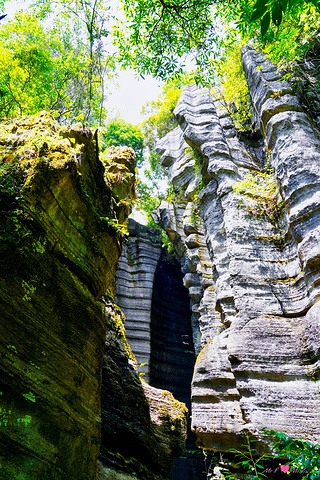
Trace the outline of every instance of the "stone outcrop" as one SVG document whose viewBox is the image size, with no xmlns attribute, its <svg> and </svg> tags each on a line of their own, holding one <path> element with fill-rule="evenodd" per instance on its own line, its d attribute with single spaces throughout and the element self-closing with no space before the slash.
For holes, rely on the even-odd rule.
<svg viewBox="0 0 320 480">
<path fill-rule="evenodd" d="M 177 194 L 176 204 L 161 204 L 154 217 L 166 230 L 180 256 L 185 285 L 189 288 L 193 318 L 193 337 L 198 355 L 192 383 L 192 429 L 196 433 L 199 445 L 207 449 L 226 450 L 243 445 L 246 432 L 267 445 L 268 439 L 261 428 L 274 429 L 295 437 L 307 435 L 313 441 L 319 440 L 319 329 L 318 308 L 319 244 L 318 240 L 319 220 L 319 135 L 303 112 L 287 83 L 282 81 L 276 67 L 251 49 L 246 49 L 242 57 L 257 120 L 264 136 L 247 137 L 236 132 L 223 101 L 213 98 L 207 90 L 190 86 L 185 87 L 174 112 L 179 126 L 160 141 L 158 148 Z M 279 183 L 280 193 L 274 197 L 273 208 L 259 211 L 256 199 L 243 195 L 236 187 L 249 178 L 248 173 L 259 182 L 264 182 L 262 173 L 267 164 L 267 153 L 270 149 L 275 181 Z"/>
<path fill-rule="evenodd" d="M 123 252 L 119 260 L 119 268 L 116 274 L 116 300 L 126 317 L 125 323 L 126 337 L 139 364 L 138 369 L 141 375 L 154 387 L 168 390 L 180 401 L 185 402 L 190 412 L 191 406 L 191 382 L 195 360 L 191 322 L 191 312 L 189 306 L 188 290 L 184 287 L 180 264 L 179 260 L 175 254 L 171 255 L 165 248 L 161 248 L 159 233 L 156 229 L 140 225 L 130 218 L 128 224 L 129 236 L 124 245 Z M 169 478 L 193 478 L 194 474 L 198 471 L 198 479 L 202 478 L 203 464 L 201 455 L 186 455 L 175 463 Z M 196 450 L 194 436 L 191 432 L 189 420 L 186 444 L 187 449 Z"/>
<path fill-rule="evenodd" d="M 160 392 L 143 386 L 135 369 L 134 360 L 124 334 L 122 315 L 110 301 L 114 291 L 114 277 L 126 220 L 134 194 L 135 155 L 131 149 L 125 148 L 111 152 L 101 161 L 98 154 L 97 135 L 79 125 L 63 129 L 44 111 L 38 116 L 20 119 L 14 123 L 2 124 L 0 131 L 0 224 L 1 228 L 0 251 L 0 320 L 1 385 L 0 389 L 1 459 L 0 477 L 7 480 L 24 479 L 96 480 L 97 460 L 101 448 L 99 474 L 101 478 L 116 478 L 161 479 L 170 468 L 170 463 L 183 451 L 185 424 L 185 408 L 167 392 Z M 101 379 L 103 369 L 103 375 L 102 426 L 101 421 Z M 124 457 L 129 458 L 132 468 L 125 470 Z"/>
</svg>

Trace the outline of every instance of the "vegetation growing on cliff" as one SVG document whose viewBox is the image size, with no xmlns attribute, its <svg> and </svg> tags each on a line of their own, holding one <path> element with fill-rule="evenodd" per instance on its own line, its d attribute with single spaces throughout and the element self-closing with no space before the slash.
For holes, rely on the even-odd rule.
<svg viewBox="0 0 320 480">
<path fill-rule="evenodd" d="M 304 475 L 311 480 L 318 480 L 320 477 L 320 444 L 315 444 L 300 438 L 296 439 L 288 436 L 281 432 L 277 432 L 273 430 L 265 432 L 273 436 L 273 445 L 277 453 L 281 457 L 285 457 L 289 459 L 290 470 L 294 469 L 298 471 L 299 473 Z"/>
<path fill-rule="evenodd" d="M 273 172 L 269 173 L 257 172 L 255 175 L 248 173 L 243 181 L 240 181 L 232 186 L 235 192 L 243 196 L 246 200 L 245 204 L 246 210 L 255 216 L 266 216 L 273 224 L 277 225 L 282 211 L 283 203 L 280 193 L 276 178 Z"/>
<path fill-rule="evenodd" d="M 286 474 L 300 477 L 312 480 L 318 480 L 320 477 L 320 445 L 311 443 L 301 438 L 295 439 L 281 432 L 264 429 L 265 433 L 271 436 L 271 441 L 273 453 L 258 454 L 256 447 L 257 441 L 252 438 L 247 434 L 246 438 L 246 442 L 241 450 L 232 449 L 228 452 L 235 456 L 230 465 L 230 470 L 222 469 L 224 477 L 228 480 L 237 480 L 245 475 L 254 480 L 264 479 L 273 476 Z M 208 480 L 215 479 L 214 472 L 208 472 L 207 476 Z"/>
</svg>

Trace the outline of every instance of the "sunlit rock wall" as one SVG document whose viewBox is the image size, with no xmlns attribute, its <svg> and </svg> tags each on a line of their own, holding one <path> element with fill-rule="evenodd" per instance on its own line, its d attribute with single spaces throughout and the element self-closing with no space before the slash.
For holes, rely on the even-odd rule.
<svg viewBox="0 0 320 480">
<path fill-rule="evenodd" d="M 126 320 L 125 325 L 127 338 L 131 348 L 135 355 L 139 366 L 139 372 L 142 373 L 145 381 L 149 383 L 150 377 L 151 328 L 151 306 L 155 272 L 161 253 L 161 237 L 159 232 L 154 228 L 145 227 L 132 219 L 129 219 L 128 224 L 129 235 L 123 247 L 123 251 L 119 261 L 119 267 L 116 274 L 116 302 L 124 313 Z"/>
<path fill-rule="evenodd" d="M 157 213 L 158 220 L 177 245 L 186 284 L 189 288 L 192 309 L 197 315 L 193 323 L 194 338 L 198 338 L 202 349 L 197 358 L 192 385 L 192 427 L 197 436 L 199 445 L 223 451 L 242 444 L 244 434 L 248 431 L 263 441 L 268 439 L 261 431 L 264 427 L 284 432 L 295 437 L 305 435 L 315 441 L 319 439 L 319 348 L 318 285 L 320 248 L 317 239 L 319 224 L 319 136 L 301 110 L 288 85 L 280 81 L 277 69 L 252 50 L 244 51 L 244 65 L 257 119 L 261 124 L 261 130 L 266 136 L 267 147 L 272 150 L 272 162 L 284 202 L 280 217 L 276 222 L 266 215 L 258 216 L 249 212 L 242 196 L 231 187 L 246 178 L 247 173 L 257 174 L 266 163 L 266 149 L 262 137 L 247 138 L 236 132 L 224 104 L 212 98 L 206 90 L 190 86 L 184 88 L 175 111 L 179 126 L 160 141 L 159 147 L 163 164 L 169 168 L 169 177 L 179 197 L 175 205 L 162 204 Z M 192 235 L 201 233 L 203 240 L 196 246 L 206 254 L 191 256 L 195 246 Z M 209 258 L 205 265 L 211 268 L 203 285 L 200 271 L 203 258 Z M 195 198 L 200 215 L 196 219 L 190 203 Z M 201 179 L 203 184 L 201 189 L 195 190 Z M 192 158 L 188 145 L 195 150 Z"/>
</svg>

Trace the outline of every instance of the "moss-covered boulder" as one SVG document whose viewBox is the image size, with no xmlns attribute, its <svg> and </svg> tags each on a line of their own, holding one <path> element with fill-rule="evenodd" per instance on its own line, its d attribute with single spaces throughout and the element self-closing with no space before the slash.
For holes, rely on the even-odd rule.
<svg viewBox="0 0 320 480">
<path fill-rule="evenodd" d="M 160 479 L 169 472 L 172 461 L 183 452 L 185 437 L 186 413 L 184 405 L 176 402 L 170 394 L 143 387 L 134 365 L 134 359 L 125 338 L 122 313 L 110 299 L 114 294 L 114 275 L 128 216 L 135 196 L 135 153 L 129 148 L 114 149 L 99 160 L 97 134 L 79 125 L 63 129 L 44 111 L 39 115 L 0 125 L 0 351 L 1 365 L 0 388 L 0 478 L 7 480 L 33 480 Z M 103 419 L 101 447 L 101 391 L 103 369 Z M 101 453 L 97 471 L 97 459 L 101 448 Z"/>
<path fill-rule="evenodd" d="M 122 228 L 119 224 L 119 216 L 124 221 L 129 212 L 126 204 L 122 207 L 114 195 L 103 164 L 98 158 L 97 135 L 79 125 L 62 129 L 45 111 L 37 116 L 20 119 L 14 123 L 3 123 L 0 127 L 0 350 L 1 365 L 0 406 L 0 477 L 7 480 L 60 479 L 90 480 L 96 478 L 96 462 L 100 448 L 100 397 L 102 362 L 105 347 L 106 319 L 101 297 L 107 290 L 112 288 L 116 263 L 121 252 Z M 131 178 L 128 201 L 134 196 L 134 178 Z M 135 154 L 130 150 L 128 157 L 133 169 L 135 165 Z"/>
</svg>

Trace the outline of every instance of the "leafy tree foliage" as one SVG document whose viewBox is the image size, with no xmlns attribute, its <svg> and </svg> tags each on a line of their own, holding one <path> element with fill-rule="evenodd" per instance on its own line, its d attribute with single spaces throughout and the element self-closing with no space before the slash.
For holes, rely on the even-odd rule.
<svg viewBox="0 0 320 480">
<path fill-rule="evenodd" d="M 101 136 L 100 140 L 102 148 L 106 148 L 113 145 L 116 146 L 127 146 L 132 147 L 135 151 L 138 165 L 142 163 L 143 161 L 144 140 L 142 132 L 139 126 L 135 126 L 120 119 L 114 119 L 109 122 L 106 127 L 101 130 Z"/>
<path fill-rule="evenodd" d="M 32 114 L 42 109 L 56 110 L 57 118 L 67 117 L 68 112 L 73 111 L 80 113 L 81 107 L 79 103 L 81 99 L 76 97 L 73 87 L 81 82 L 81 49 L 75 51 L 67 35 L 61 35 L 57 29 L 45 30 L 35 15 L 20 12 L 16 16 L 15 20 L 0 27 L 0 54 L 2 61 L 2 67 L 0 71 L 0 116 L 15 116 L 25 114 Z M 77 58 L 76 66 L 72 61 Z"/>
<path fill-rule="evenodd" d="M 159 205 L 162 200 L 166 200 L 170 201 L 174 199 L 173 188 L 169 186 L 165 188 L 162 181 L 167 178 L 167 169 L 163 168 L 160 163 L 160 157 L 155 150 L 157 141 L 177 125 L 173 112 L 178 100 L 184 84 L 193 83 L 193 78 L 192 74 L 187 74 L 172 79 L 166 82 L 161 93 L 156 101 L 149 102 L 143 108 L 142 112 L 146 118 L 142 125 L 142 130 L 144 135 L 145 145 L 148 150 L 148 158 L 149 168 L 144 168 L 144 176 L 146 180 L 139 182 L 137 191 L 138 197 L 138 208 L 144 211 L 148 220 L 148 225 L 159 228 L 155 223 L 152 217 L 152 211 Z M 162 239 L 164 244 L 171 250 L 172 246 L 166 234 L 162 230 Z M 159 184 L 161 179 L 162 183 L 160 188 Z"/>
<path fill-rule="evenodd" d="M 106 40 L 109 34 L 108 26 L 110 19 L 110 6 L 103 0 L 33 0 L 33 7 L 38 14 L 45 18 L 54 18 L 55 23 L 60 24 L 60 28 L 67 26 L 77 40 L 82 46 L 83 54 L 86 64 L 83 70 L 85 89 L 85 97 L 83 112 L 85 118 L 85 122 L 90 123 L 92 115 L 101 126 L 104 116 L 103 105 L 105 98 L 105 81 L 109 74 L 115 67 L 114 58 L 106 52 Z M 97 115 L 100 104 L 100 111 L 97 119 Z"/>
<path fill-rule="evenodd" d="M 212 43 L 215 37 L 211 14 L 211 1 L 207 0 L 123 0 L 123 7 L 126 17 L 126 22 L 118 25 L 114 32 L 121 59 L 124 65 L 137 68 L 141 74 L 150 74 L 162 78 L 170 78 L 173 73 L 177 71 L 182 72 L 184 65 L 184 55 L 191 52 L 199 68 L 208 58 L 208 52 L 212 47 Z"/>
<path fill-rule="evenodd" d="M 2 67 L 0 71 L 0 116 L 12 117 L 24 114 L 32 114 L 42 109 L 50 110 L 59 121 L 64 123 L 78 121 L 89 124 L 102 124 L 106 116 L 104 102 L 106 89 L 105 80 L 114 74 L 115 64 L 113 56 L 107 55 L 102 38 L 109 33 L 103 28 L 107 20 L 106 9 L 101 6 L 100 0 L 75 2 L 65 0 L 64 2 L 44 2 L 30 8 L 28 13 L 20 12 L 16 15 L 15 20 L 0 25 L 0 53 L 2 61 Z M 55 5 L 60 8 L 52 19 L 49 15 Z"/>
<path fill-rule="evenodd" d="M 261 31 L 261 35 L 263 38 L 270 26 L 271 22 L 278 28 L 282 22 L 283 16 L 290 12 L 298 11 L 302 12 L 308 9 L 309 6 L 314 7 L 318 10 L 320 10 L 320 2 L 316 0 L 257 0 L 253 6 L 250 18 L 250 23 L 260 20 Z"/>
<path fill-rule="evenodd" d="M 284 433 L 271 430 L 266 430 L 267 433 L 274 437 L 273 445 L 278 455 L 290 459 L 290 467 L 297 470 L 305 475 L 305 478 L 312 480 L 318 480 L 320 477 L 320 445 L 312 443 L 300 438 L 294 439 L 285 435 Z"/>
<path fill-rule="evenodd" d="M 164 173 L 160 165 L 160 159 L 155 150 L 156 144 L 158 140 L 178 125 L 174 117 L 173 112 L 179 98 L 182 88 L 183 82 L 179 79 L 174 79 L 165 83 L 162 93 L 161 93 L 156 101 L 149 102 L 143 107 L 142 112 L 146 119 L 143 122 L 142 127 L 146 146 L 149 150 L 149 160 L 151 169 L 156 177 L 162 177 Z"/>
<path fill-rule="evenodd" d="M 244 43 L 232 41 L 225 45 L 225 48 L 220 57 L 214 63 L 217 74 L 217 82 L 220 87 L 212 89 L 212 93 L 217 97 L 223 97 L 229 109 L 229 113 L 239 131 L 252 131 L 252 110 L 250 96 L 247 83 L 242 66 L 241 57 L 241 49 Z"/>
<path fill-rule="evenodd" d="M 196 80 L 203 81 L 204 75 L 210 82 L 214 77 L 214 66 L 211 61 L 223 51 L 230 30 L 237 31 L 238 41 L 250 39 L 257 47 L 266 46 L 271 51 L 273 41 L 284 40 L 285 35 L 299 44 L 299 38 L 288 31 L 288 26 L 293 24 L 296 29 L 302 17 L 314 36 L 317 31 L 311 18 L 319 11 L 320 2 L 316 0 L 257 0 L 254 4 L 253 0 L 221 0 L 217 2 L 210 0 L 202 0 L 198 3 L 191 0 L 173 0 L 169 2 L 162 0 L 122 0 L 127 20 L 126 25 L 119 25 L 115 30 L 115 36 L 120 52 L 120 58 L 123 63 L 139 70 L 143 74 L 148 73 L 167 79 L 175 72 L 180 72 L 183 68 L 186 54 L 191 54 L 195 59 L 197 73 Z M 281 48 L 281 52 L 286 59 L 288 53 L 285 48 Z"/>
</svg>

